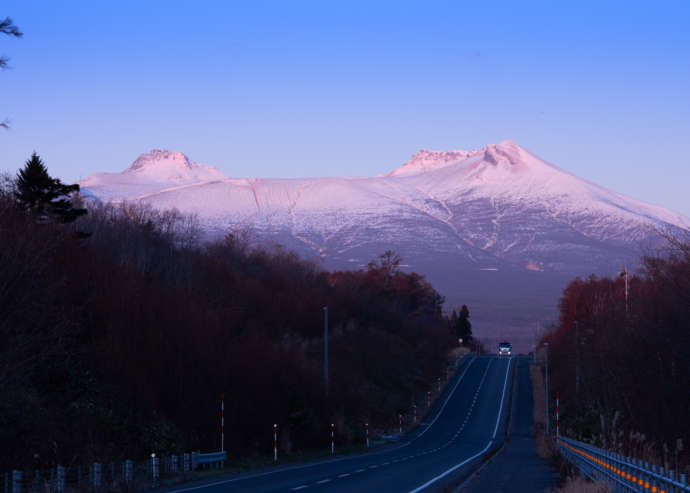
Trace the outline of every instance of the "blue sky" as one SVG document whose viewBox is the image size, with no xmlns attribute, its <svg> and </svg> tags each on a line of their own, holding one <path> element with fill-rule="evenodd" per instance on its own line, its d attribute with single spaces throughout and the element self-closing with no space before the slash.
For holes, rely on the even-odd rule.
<svg viewBox="0 0 690 493">
<path fill-rule="evenodd" d="M 230 176 L 287 177 L 337 175 L 377 175 L 399 166 L 421 147 L 440 150 L 476 148 L 510 138 L 549 161 L 577 175 L 633 197 L 664 206 L 690 216 L 690 28 L 690 2 L 462 2 L 353 2 L 118 1 L 114 2 L 5 0 L 0 5 L 0 17 L 10 16 L 26 35 L 21 39 L 0 38 L 0 54 L 11 57 L 11 69 L 0 72 L 0 119 L 10 118 L 13 129 L 0 132 L 0 169 L 14 173 L 34 150 L 41 154 L 52 173 L 70 182 L 98 171 L 122 171 L 140 154 L 156 147 L 182 151 L 197 162 L 216 166 Z"/>
</svg>

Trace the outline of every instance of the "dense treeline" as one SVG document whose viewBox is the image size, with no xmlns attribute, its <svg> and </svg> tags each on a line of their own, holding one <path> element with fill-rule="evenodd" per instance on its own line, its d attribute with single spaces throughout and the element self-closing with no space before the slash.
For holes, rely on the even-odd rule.
<svg viewBox="0 0 690 493">
<path fill-rule="evenodd" d="M 284 451 L 324 446 L 328 423 L 335 422 L 340 443 L 358 438 L 364 420 L 379 426 L 390 424 L 416 399 L 420 403 L 429 383 L 442 373 L 447 351 L 455 343 L 441 311 L 442 299 L 423 277 L 398 271 L 399 258 L 388 252 L 361 271 L 328 273 L 279 247 L 251 247 L 246 234 L 235 234 L 209 246 L 200 244 L 197 220 L 174 211 L 159 212 L 142 205 L 88 205 L 88 212 L 69 225 L 39 217 L 19 203 L 11 181 L 0 192 L 0 441 L 0 469 L 35 465 L 37 453 L 42 466 L 104 460 L 191 449 L 214 450 L 219 448 L 219 397 L 225 393 L 226 447 L 232 454 L 268 454 L 271 448 L 272 423 L 279 423 Z M 330 309 L 330 393 L 324 397 L 322 361 L 324 305 Z"/>
<path fill-rule="evenodd" d="M 542 342 L 548 341 L 553 394 L 560 391 L 563 422 L 567 433 L 576 438 L 596 441 L 606 447 L 639 456 L 655 457 L 673 466 L 678 448 L 681 462 L 688 464 L 690 441 L 690 272 L 690 241 L 671 239 L 669 252 L 644 259 L 644 272 L 630 277 L 627 305 L 624 275 L 615 279 L 592 277 L 586 280 L 576 279 L 565 289 L 560 304 L 560 320 L 558 326 L 544 336 Z"/>
</svg>

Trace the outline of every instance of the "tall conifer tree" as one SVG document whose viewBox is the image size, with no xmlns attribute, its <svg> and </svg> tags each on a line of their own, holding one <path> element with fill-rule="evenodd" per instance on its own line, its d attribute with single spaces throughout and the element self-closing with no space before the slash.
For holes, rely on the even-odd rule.
<svg viewBox="0 0 690 493">
<path fill-rule="evenodd" d="M 25 209 L 40 218 L 45 219 L 53 218 L 62 223 L 70 223 L 75 221 L 78 217 L 87 213 L 86 209 L 73 207 L 69 199 L 71 194 L 79 191 L 79 184 L 65 185 L 58 179 L 50 176 L 41 158 L 34 152 L 23 168 L 18 173 L 16 183 L 16 197 Z"/>
<path fill-rule="evenodd" d="M 468 344 L 472 339 L 472 325 L 469 319 L 470 314 L 468 309 L 466 305 L 463 305 L 460 312 L 457 322 L 456 329 L 457 336 L 463 339 L 463 343 Z"/>
</svg>

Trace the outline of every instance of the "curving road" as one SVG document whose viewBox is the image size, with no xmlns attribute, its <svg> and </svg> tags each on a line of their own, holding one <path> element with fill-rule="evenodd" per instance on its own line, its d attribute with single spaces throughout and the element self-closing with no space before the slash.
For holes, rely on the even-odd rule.
<svg viewBox="0 0 690 493">
<path fill-rule="evenodd" d="M 482 356 L 469 359 L 438 401 L 435 411 L 415 431 L 404 437 L 400 444 L 366 453 L 314 463 L 219 479 L 207 483 L 167 489 L 169 493 L 195 492 L 202 493 L 254 492 L 405 492 L 409 493 L 439 491 L 455 486 L 477 466 L 483 453 L 500 446 L 505 437 L 507 411 L 510 406 L 509 396 L 515 359 L 492 356 Z"/>
</svg>

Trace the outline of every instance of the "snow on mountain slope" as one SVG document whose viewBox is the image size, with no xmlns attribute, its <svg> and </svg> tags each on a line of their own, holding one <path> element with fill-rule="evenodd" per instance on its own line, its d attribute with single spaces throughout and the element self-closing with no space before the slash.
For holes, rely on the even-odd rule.
<svg viewBox="0 0 690 493">
<path fill-rule="evenodd" d="M 136 199 L 144 195 L 169 188 L 217 180 L 222 180 L 228 178 L 214 167 L 197 164 L 182 153 L 154 149 L 149 153 L 140 155 L 129 168 L 120 173 L 98 173 L 90 176 L 80 182 L 81 186 L 103 200 L 117 200 Z"/>
<path fill-rule="evenodd" d="M 576 243 L 607 242 L 617 247 L 641 241 L 652 235 L 655 229 L 673 228 L 690 229 L 690 221 L 679 214 L 623 196 L 570 174 L 542 160 L 513 142 L 505 141 L 480 150 L 439 152 L 422 150 L 401 167 L 384 176 L 367 178 L 255 179 L 229 179 L 215 168 L 196 164 L 183 154 L 157 150 L 141 156 L 123 173 L 106 173 L 94 175 L 80 182 L 86 191 L 105 200 L 142 200 L 160 207 L 175 207 L 198 214 L 210 230 L 220 230 L 241 225 L 257 228 L 270 235 L 273 228 L 288 229 L 293 237 L 315 235 L 314 244 L 307 242 L 313 252 L 327 258 L 329 249 L 326 238 L 331 238 L 344 227 L 362 226 L 360 234 L 370 237 L 369 227 L 381 228 L 375 235 L 383 239 L 404 236 L 404 231 L 393 232 L 404 221 L 417 221 L 416 228 L 441 228 L 458 251 L 477 250 L 494 257 L 524 263 L 520 253 L 534 255 L 553 249 L 558 242 L 538 241 L 541 235 L 555 234 Z M 530 259 L 540 265 L 549 266 L 544 260 Z M 421 237 L 418 242 L 430 242 L 432 238 Z M 560 261 L 555 261 L 551 267 L 556 269 Z"/>
<path fill-rule="evenodd" d="M 511 141 L 506 141 L 499 144 L 488 146 L 480 152 L 475 152 L 468 158 L 434 172 L 408 178 L 416 187 L 443 199 L 452 200 L 460 195 L 464 201 L 470 198 L 485 198 L 518 206 L 536 206 L 550 212 L 553 216 L 566 215 L 599 214 L 609 219 L 616 217 L 627 222 L 641 222 L 651 225 L 667 224 L 685 229 L 690 228 L 690 221 L 681 215 L 660 207 L 644 203 L 609 190 L 577 177 L 542 160 Z"/>
</svg>

